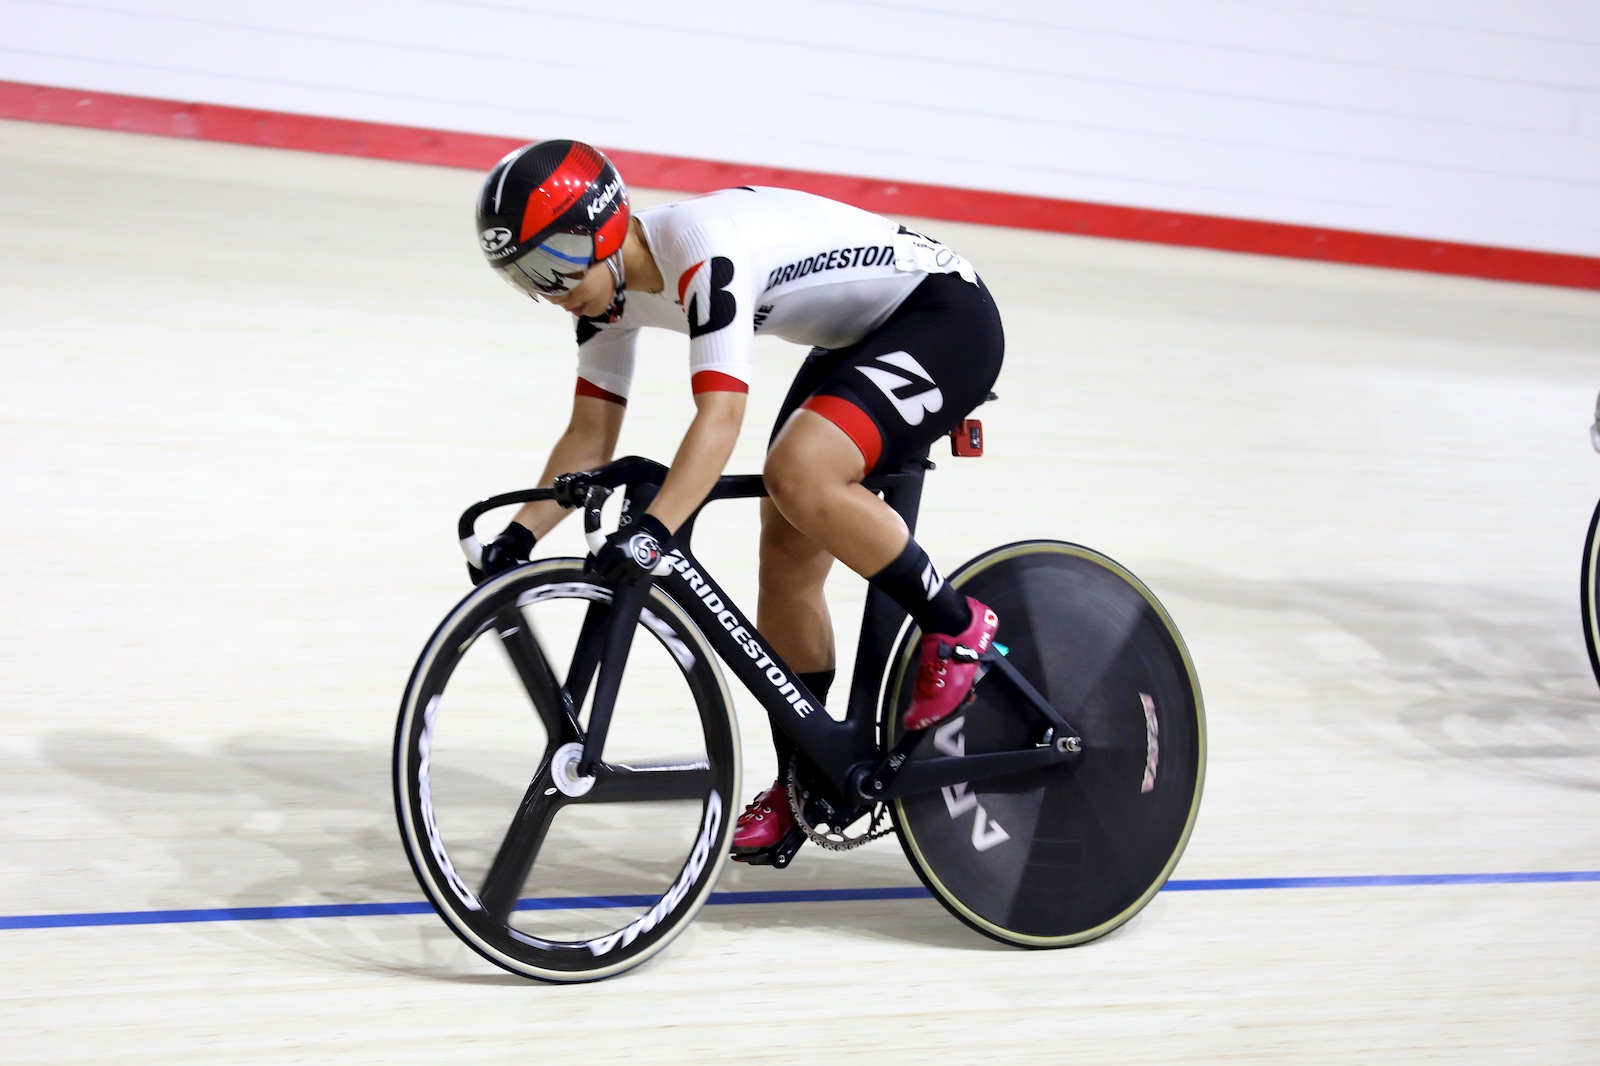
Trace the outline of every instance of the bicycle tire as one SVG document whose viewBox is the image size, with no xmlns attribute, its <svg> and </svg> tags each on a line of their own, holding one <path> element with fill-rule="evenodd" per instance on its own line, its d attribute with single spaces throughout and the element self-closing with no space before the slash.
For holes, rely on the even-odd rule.
<svg viewBox="0 0 1600 1066">
<path fill-rule="evenodd" d="M 624 972 L 657 954 L 687 925 L 710 895 L 729 853 L 740 783 L 740 746 L 732 702 L 713 650 L 682 609 L 660 589 L 651 587 L 637 632 L 655 639 L 633 641 L 600 764 L 587 780 L 575 774 L 586 725 L 583 703 L 598 654 L 582 656 L 583 632 L 603 632 L 612 591 L 575 559 L 553 559 L 520 567 L 480 585 L 453 609 L 426 644 L 409 679 L 396 724 L 393 783 L 401 841 L 420 886 L 446 925 L 472 950 L 506 971 L 547 982 L 588 982 Z M 665 735 L 690 750 L 667 759 L 653 757 Z M 560 687 L 581 673 L 575 707 Z M 644 759 L 613 759 L 630 745 L 646 751 Z M 554 653 L 570 637 L 573 656 Z M 497 645 L 505 656 L 474 652 Z"/>
<path fill-rule="evenodd" d="M 1096 551 L 1065 542 L 1036 540 L 1008 544 L 975 557 L 949 576 L 951 585 L 994 609 L 1000 620 L 996 641 L 1007 649 L 1007 658 L 1081 735 L 1084 749 L 1069 763 L 896 799 L 889 809 L 906 857 L 935 898 L 959 920 L 992 939 L 1027 948 L 1068 947 L 1101 937 L 1127 922 L 1155 896 L 1175 868 L 1193 830 L 1203 790 L 1206 740 L 1203 704 L 1193 662 L 1171 618 L 1153 594 L 1126 569 Z M 1044 724 L 1000 677 L 980 681 L 971 703 L 929 730 L 910 759 L 1007 750 L 1043 741 Z M 896 742 L 914 678 L 918 631 L 912 625 L 900 640 L 885 687 L 879 726 L 887 744 Z"/>
<path fill-rule="evenodd" d="M 1600 504 L 1597 505 L 1588 527 L 1580 576 L 1580 599 L 1586 649 L 1597 684 L 1600 684 Z"/>
</svg>

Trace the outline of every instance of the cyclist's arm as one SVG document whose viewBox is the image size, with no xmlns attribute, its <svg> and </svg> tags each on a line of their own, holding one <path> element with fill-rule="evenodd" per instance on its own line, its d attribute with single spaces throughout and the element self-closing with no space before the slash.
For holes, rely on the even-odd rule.
<svg viewBox="0 0 1600 1066">
<path fill-rule="evenodd" d="M 635 364 L 636 328 L 612 326 L 597 319 L 578 318 L 575 323 L 578 361 L 574 404 L 568 426 L 554 446 L 538 484 L 548 487 L 559 474 L 590 471 L 613 459 L 624 415 Z M 561 521 L 567 512 L 552 501 L 538 501 L 524 505 L 513 518 L 542 538 Z"/>
<path fill-rule="evenodd" d="M 697 413 L 685 435 L 661 489 L 647 511 L 675 533 L 705 499 L 724 470 L 735 445 L 744 416 L 754 352 L 753 291 L 759 272 L 752 268 L 738 231 L 715 220 L 677 235 L 676 244 L 667 246 L 656 262 L 667 265 L 663 276 L 669 291 L 676 291 L 689 323 L 691 382 Z"/>
<path fill-rule="evenodd" d="M 583 395 L 576 395 L 569 424 L 553 448 L 538 484 L 547 487 L 558 474 L 592 470 L 612 460 L 626 409 L 620 402 Z M 545 500 L 524 504 L 513 518 L 541 538 L 554 528 L 568 512 L 553 501 Z"/>
<path fill-rule="evenodd" d="M 739 435 L 747 400 L 746 392 L 708 391 L 695 395 L 697 412 L 675 456 L 663 485 L 648 511 L 674 533 L 702 503 L 724 471 Z"/>
</svg>

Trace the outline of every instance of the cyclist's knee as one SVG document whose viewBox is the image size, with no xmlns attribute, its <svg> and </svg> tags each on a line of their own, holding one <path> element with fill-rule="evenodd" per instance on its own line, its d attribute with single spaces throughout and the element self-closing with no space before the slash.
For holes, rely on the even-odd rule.
<svg viewBox="0 0 1600 1066">
<path fill-rule="evenodd" d="M 854 446 L 832 424 L 818 418 L 791 420 L 769 450 L 762 477 L 772 500 L 790 522 L 805 526 L 812 512 L 821 506 L 829 493 L 845 489 L 862 476 L 860 457 Z"/>
<path fill-rule="evenodd" d="M 779 514 L 779 521 L 793 529 L 791 517 L 812 489 L 814 478 L 803 461 L 797 461 L 794 448 L 784 448 L 780 444 L 768 453 L 763 470 L 763 480 L 772 503 Z M 773 527 L 775 533 L 781 534 L 781 529 Z"/>
<path fill-rule="evenodd" d="M 811 539 L 801 530 L 815 527 L 821 507 L 824 489 L 819 480 L 802 468 L 779 466 L 776 470 L 770 462 L 764 475 L 772 500 L 784 517 L 784 525 L 795 532 L 797 537 Z"/>
</svg>

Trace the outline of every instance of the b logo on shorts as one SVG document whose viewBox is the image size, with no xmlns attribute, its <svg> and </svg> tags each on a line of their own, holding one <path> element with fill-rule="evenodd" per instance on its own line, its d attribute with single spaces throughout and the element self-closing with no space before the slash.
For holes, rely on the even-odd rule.
<svg viewBox="0 0 1600 1066">
<path fill-rule="evenodd" d="M 877 362 L 896 367 L 898 372 L 870 365 L 857 368 L 885 394 L 908 425 L 915 426 L 920 424 L 928 413 L 936 413 L 942 409 L 943 399 L 942 393 L 922 366 L 907 352 L 899 351 L 875 357 Z"/>
</svg>

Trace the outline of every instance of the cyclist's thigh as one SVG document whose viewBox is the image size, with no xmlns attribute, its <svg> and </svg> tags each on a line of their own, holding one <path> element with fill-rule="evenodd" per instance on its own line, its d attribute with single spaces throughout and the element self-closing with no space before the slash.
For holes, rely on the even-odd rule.
<svg viewBox="0 0 1600 1066">
<path fill-rule="evenodd" d="M 856 442 L 866 461 L 867 472 L 892 466 L 919 453 L 953 429 L 986 398 L 1000 371 L 1005 342 L 997 309 L 985 286 L 951 275 L 930 275 L 884 325 L 852 346 L 831 351 L 814 351 L 797 377 L 779 424 L 792 412 L 791 401 L 836 423 Z M 808 386 L 807 392 L 797 398 L 798 389 Z"/>
</svg>

